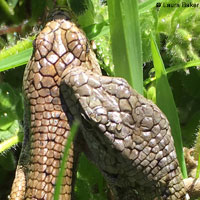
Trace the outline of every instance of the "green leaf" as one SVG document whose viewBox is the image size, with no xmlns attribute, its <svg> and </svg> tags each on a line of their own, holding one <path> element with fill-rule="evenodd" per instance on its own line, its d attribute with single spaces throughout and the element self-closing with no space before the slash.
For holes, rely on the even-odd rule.
<svg viewBox="0 0 200 200">
<path fill-rule="evenodd" d="M 20 142 L 22 142 L 23 138 L 22 128 L 19 123 L 18 120 L 14 120 L 10 128 L 4 131 L 0 131 L 0 141 L 3 141 L 0 144 L 0 153 L 1 153 L 7 150 L 13 146 L 19 143 Z"/>
<path fill-rule="evenodd" d="M 163 0 L 146 0 L 148 1 L 141 2 L 139 5 L 139 11 L 140 13 L 147 12 L 145 11 L 152 9 L 150 8 L 156 7 L 157 3 L 162 3 Z"/>
<path fill-rule="evenodd" d="M 15 119 L 17 119 L 17 117 L 15 113 L 11 110 L 8 109 L 5 111 L 0 110 L 0 130 L 7 130 L 12 124 Z"/>
<path fill-rule="evenodd" d="M 177 155 L 177 156 L 183 176 L 185 179 L 187 176 L 187 172 L 184 159 L 182 142 L 180 125 L 178 115 L 173 97 L 173 95 L 167 79 L 167 74 L 161 57 L 157 46 L 155 41 L 152 35 L 151 36 L 151 45 L 153 61 L 156 75 L 156 100 L 157 104 L 167 117 L 169 121 L 171 128 Z"/>
<path fill-rule="evenodd" d="M 4 49 L 0 51 L 0 72 L 3 71 L 16 67 L 26 64 L 29 60 L 31 56 L 33 48 L 32 47 L 32 43 L 35 37 L 36 36 L 31 36 L 33 37 L 29 37 L 24 40 L 21 40 L 17 42 L 17 44 L 9 48 L 4 48 Z"/>
<path fill-rule="evenodd" d="M 78 23 L 83 26 L 88 26 L 92 24 L 94 24 L 94 16 L 95 18 L 94 8 L 92 3 L 91 0 L 84 0 L 80 1 L 74 0 L 69 0 L 71 1 L 70 5 L 71 3 L 71 8 L 76 12 L 74 13 L 81 14 L 82 14 L 81 17 L 78 18 Z M 78 5 L 73 5 L 76 4 Z M 75 7 L 74 9 L 72 8 Z"/>
<path fill-rule="evenodd" d="M 12 87 L 7 83 L 1 83 L 0 88 L 0 110 L 3 109 L 5 110 L 6 109 L 13 107 L 16 103 L 16 95 Z"/>
<path fill-rule="evenodd" d="M 31 20 L 34 21 L 35 21 L 40 17 L 41 17 L 45 9 L 46 3 L 47 3 L 46 1 L 36 0 L 31 0 L 31 10 L 32 16 Z"/>
<path fill-rule="evenodd" d="M 149 99 L 153 101 L 155 104 L 156 102 L 156 89 L 153 83 L 148 89 L 147 92 L 146 97 L 147 95 L 147 99 Z"/>
<path fill-rule="evenodd" d="M 19 100 L 12 87 L 7 83 L 2 83 L 0 86 L 0 130 L 4 130 L 4 131 L 8 129 L 13 123 L 13 121 L 17 119 L 18 118 L 14 110 L 15 110 L 15 107 Z"/>
<path fill-rule="evenodd" d="M 93 199 L 97 200 L 98 199 L 100 200 L 107 199 L 105 193 L 105 188 L 106 190 L 104 178 L 103 177 L 99 170 L 89 161 L 87 159 L 82 153 L 79 159 L 79 164 L 78 168 L 77 179 L 75 187 L 76 197 L 77 200 L 82 200 L 83 195 L 85 198 L 86 199 Z M 89 171 L 90 173 L 87 172 Z"/>
<path fill-rule="evenodd" d="M 24 138 L 21 136 L 15 135 L 17 136 L 14 136 L 0 143 L 0 153 L 1 153 L 7 150 L 17 144 L 23 140 L 20 138 Z"/>
<path fill-rule="evenodd" d="M 112 46 L 113 60 L 115 67 L 115 72 L 116 76 L 120 76 L 126 79 L 139 93 L 143 94 L 143 80 L 142 63 L 143 65 L 142 58 L 142 50 L 140 30 L 137 0 L 122 0 L 118 1 L 112 0 L 108 0 L 109 19 L 110 23 L 111 42 Z"/>
<path fill-rule="evenodd" d="M 97 37 L 101 37 L 99 36 L 105 35 L 109 33 L 109 28 L 108 21 L 104 21 L 98 24 L 93 24 L 89 26 L 84 27 L 83 29 L 85 32 L 89 40 L 92 40 L 96 38 Z"/>
<path fill-rule="evenodd" d="M 175 7 L 165 8 L 167 7 L 162 5 L 164 4 L 162 4 L 159 11 L 158 29 L 158 31 L 166 34 L 170 34 L 172 26 L 171 22 L 172 22 L 173 13 L 177 11 L 175 10 L 181 10 L 182 8 L 174 6 Z M 171 0 L 166 0 L 163 2 L 166 6 L 168 4 L 181 4 L 180 1 L 182 0 L 174 0 L 173 3 L 172 2 Z"/>
<path fill-rule="evenodd" d="M 197 111 L 191 114 L 182 128 L 182 132 L 184 144 L 188 146 L 189 147 L 194 146 L 195 152 L 195 154 L 200 152 L 200 119 L 200 110 L 197 109 Z M 197 157 L 197 155 L 194 156 Z M 197 107 L 196 105 L 195 108 Z M 195 147 L 194 145 L 195 142 Z"/>
<path fill-rule="evenodd" d="M 193 60 L 195 61 L 190 61 L 185 64 L 176 65 L 168 68 L 167 67 L 166 72 L 167 74 L 181 70 L 184 70 L 188 68 L 195 67 L 200 65 L 200 60 Z M 156 77 L 152 77 L 150 78 L 149 78 L 144 81 L 144 85 L 148 85 L 151 81 L 152 82 L 156 80 Z"/>
<path fill-rule="evenodd" d="M 157 41 L 160 39 L 159 36 L 158 32 L 156 31 L 157 27 L 157 16 L 158 14 L 156 10 L 154 9 L 152 9 L 148 11 L 141 14 L 140 15 L 140 25 L 141 31 L 142 43 L 143 59 L 143 63 L 147 62 L 151 62 L 152 61 L 151 52 L 151 46 L 149 38 L 151 33 L 155 36 L 157 36 Z"/>
<path fill-rule="evenodd" d="M 7 0 L 8 4 L 11 8 L 15 8 L 16 4 L 17 6 L 18 0 L 8 0 L 8 2 Z"/>
<path fill-rule="evenodd" d="M 29 48 L 29 49 L 24 50 L 19 53 L 8 57 L 0 61 L 0 72 L 3 71 L 16 67 L 26 64 L 30 59 L 32 52 L 33 48 Z"/>
<path fill-rule="evenodd" d="M 200 83 L 200 70 L 196 68 L 190 68 L 188 71 L 188 73 L 189 75 L 185 77 L 184 82 L 184 88 L 187 93 L 194 99 L 200 100 L 200 95 L 199 84 L 196 83 Z"/>
<path fill-rule="evenodd" d="M 10 21 L 15 22 L 17 21 L 15 16 L 14 15 L 14 10 L 8 5 L 7 1 L 3 0 L 0 0 L 1 16 L 2 14 L 6 15 L 6 16 Z"/>
<path fill-rule="evenodd" d="M 9 139 L 13 136 L 17 135 L 18 133 L 22 131 L 22 127 L 20 125 L 18 120 L 13 120 L 11 125 L 8 129 L 2 130 L 0 130 L 0 141 L 3 141 Z"/>
<path fill-rule="evenodd" d="M 16 113 L 18 117 L 19 120 L 23 120 L 24 114 L 24 99 L 22 95 L 20 93 L 19 95 L 19 99 L 16 105 L 15 110 L 16 108 Z"/>
<path fill-rule="evenodd" d="M 16 169 L 16 163 L 13 153 L 11 151 L 7 151 L 9 152 L 5 152 L 7 153 L 3 155 L 0 155 L 0 166 L 6 171 L 12 171 Z"/>
<path fill-rule="evenodd" d="M 65 166 L 67 159 L 69 153 L 68 153 L 73 140 L 77 131 L 79 126 L 79 122 L 77 121 L 75 121 L 72 126 L 70 132 L 69 136 L 66 143 L 62 159 L 59 172 L 56 182 L 56 185 L 54 195 L 54 200 L 59 200 L 59 196 L 62 183 L 63 175 L 64 177 Z"/>
<path fill-rule="evenodd" d="M 178 65 L 170 67 L 166 69 L 167 73 L 176 72 L 174 71 L 183 70 L 191 67 L 195 67 L 200 65 L 200 60 L 193 60 L 195 61 L 190 61 L 185 64 Z"/>
<path fill-rule="evenodd" d="M 31 36 L 33 37 L 29 37 L 25 39 L 18 41 L 17 44 L 8 48 L 7 47 L 1 50 L 0 53 L 0 61 L 5 58 L 10 56 L 13 55 L 20 53 L 22 51 L 32 47 L 32 43 L 35 37 L 36 36 Z"/>
</svg>

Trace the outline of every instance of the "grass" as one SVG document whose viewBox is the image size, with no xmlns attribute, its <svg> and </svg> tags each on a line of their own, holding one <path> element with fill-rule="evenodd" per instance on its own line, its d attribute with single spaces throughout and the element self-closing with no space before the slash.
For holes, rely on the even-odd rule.
<svg viewBox="0 0 200 200">
<path fill-rule="evenodd" d="M 185 178 L 187 178 L 187 171 L 185 162 L 184 158 L 182 141 L 181 134 L 180 124 L 177 111 L 172 92 L 170 86 L 168 82 L 167 75 L 165 68 L 156 43 L 152 35 L 151 37 L 151 45 L 153 61 L 155 71 L 156 83 L 156 102 L 160 109 L 164 112 L 168 119 L 171 127 L 172 135 L 174 139 L 174 143 L 176 150 L 177 156 L 184 179 Z"/>
<path fill-rule="evenodd" d="M 143 65 L 142 58 L 142 44 L 140 31 L 139 18 L 139 12 L 137 0 L 131 1 L 133 0 L 121 0 L 123 1 L 108 0 L 108 7 L 109 15 L 110 29 L 112 49 L 113 60 L 115 67 L 115 75 L 125 78 L 129 83 L 133 87 L 141 94 L 143 94 L 143 80 L 142 63 Z"/>
<path fill-rule="evenodd" d="M 84 25 L 84 18 L 81 25 L 84 29 L 89 39 L 98 39 L 105 36 L 111 40 L 112 54 L 108 51 L 108 56 L 113 58 L 113 62 L 115 66 L 115 75 L 125 78 L 140 94 L 144 94 L 148 93 L 149 88 L 154 88 L 153 94 L 156 98 L 156 103 L 166 115 L 169 121 L 171 126 L 178 158 L 184 179 L 187 177 L 187 173 L 183 153 L 183 143 L 189 147 L 193 146 L 194 142 L 191 135 L 197 132 L 199 124 L 199 118 L 194 122 L 190 122 L 189 118 L 193 119 L 194 115 L 198 116 L 199 104 L 199 97 L 196 79 L 199 75 L 196 66 L 200 65 L 200 60 L 196 54 L 200 48 L 188 43 L 187 37 L 183 37 L 183 41 L 176 44 L 176 32 L 172 31 L 178 22 L 180 26 L 185 22 L 181 17 L 191 16 L 186 11 L 181 14 L 175 8 L 168 17 L 163 7 L 159 11 L 155 9 L 156 3 L 161 1 L 148 0 L 143 3 L 138 4 L 137 0 L 122 0 L 118 1 L 112 0 L 108 0 L 108 12 L 109 19 L 102 14 L 93 15 L 94 11 L 89 10 L 86 19 L 90 15 L 90 25 Z M 31 55 L 34 36 L 25 38 L 21 40 L 15 45 L 0 51 L 0 72 L 2 72 L 0 78 L 0 99 L 4 99 L 9 102 L 9 98 L 1 93 L 3 80 L 8 82 L 14 89 L 13 93 L 8 86 L 5 87 L 9 94 L 14 93 L 15 102 L 13 102 L 7 106 L 0 102 L 0 114 L 7 112 L 9 120 L 4 121 L 0 120 L 0 152 L 5 152 L 22 140 L 21 134 L 22 130 L 18 124 L 18 131 L 11 126 L 16 127 L 16 120 L 21 121 L 23 117 L 19 112 L 23 112 L 23 106 L 20 106 L 21 102 L 16 96 L 20 94 L 21 82 L 15 82 L 13 77 L 18 76 L 22 76 L 20 69 L 14 70 L 15 67 L 20 67 L 27 63 Z M 78 198 L 85 197 L 93 199 L 106 199 L 105 194 L 93 194 L 94 180 L 101 180 L 101 183 L 97 183 L 98 187 L 101 192 L 105 190 L 105 184 L 100 174 L 96 171 L 87 163 L 86 159 L 81 159 L 80 168 L 78 172 L 78 185 L 76 188 Z M 20 19 L 15 17 L 14 9 L 9 10 L 9 5 L 4 1 L 0 1 L 0 7 L 5 10 L 6 21 L 14 23 Z M 186 34 L 191 29 L 194 33 L 193 37 L 197 37 L 199 30 L 195 23 L 189 23 L 189 28 L 184 24 L 183 28 L 188 28 Z M 111 44 L 104 40 L 101 45 L 105 44 L 103 51 Z M 4 168 L 0 174 L 2 178 L 0 185 L 4 183 L 3 175 L 6 170 Z M 93 175 L 89 178 L 88 171 L 93 171 Z M 166 50 L 165 42 L 166 42 L 171 51 Z M 144 51 L 149 55 L 148 59 L 145 58 Z M 161 17 L 166 20 L 163 26 Z M 186 131 L 186 127 L 190 132 L 183 135 Z M 146 13 L 149 17 L 142 19 Z M 41 8 L 48 5 L 41 4 Z M 147 72 L 150 65 L 151 72 Z M 9 73 L 10 79 L 5 75 Z M 15 115 L 10 115 L 14 112 L 18 113 Z M 62 0 L 58 4 L 64 4 Z M 89 9 L 95 9 L 91 5 Z M 32 16 L 40 16 L 39 13 Z M 4 165 L 0 163 L 0 169 Z M 170 30 L 165 27 L 172 27 Z M 86 170 L 83 166 L 88 166 Z M 36 8 L 33 12 L 37 12 Z M 34 20 L 30 20 L 32 24 Z M 93 0 L 94 4 L 97 1 Z M 152 37 L 149 36 L 152 32 Z M 189 49 L 188 51 L 183 51 Z"/>
<path fill-rule="evenodd" d="M 75 121 L 72 125 L 68 139 L 66 143 L 66 144 L 63 155 L 61 163 L 59 172 L 56 182 L 56 184 L 54 196 L 54 200 L 59 200 L 59 195 L 61 190 L 62 182 L 64 174 L 65 167 L 66 163 L 69 153 L 68 154 L 71 145 L 76 133 L 77 133 L 79 125 L 79 122 L 77 121 Z"/>
</svg>

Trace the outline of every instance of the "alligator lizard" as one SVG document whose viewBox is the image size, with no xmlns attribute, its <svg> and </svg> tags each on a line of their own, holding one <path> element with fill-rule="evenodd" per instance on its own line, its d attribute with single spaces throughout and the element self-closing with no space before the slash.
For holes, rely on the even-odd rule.
<svg viewBox="0 0 200 200">
<path fill-rule="evenodd" d="M 63 11 L 57 11 L 36 38 L 32 57 L 25 70 L 23 84 L 25 100 L 25 134 L 23 148 L 18 165 L 10 197 L 11 200 L 49 200 L 53 199 L 54 188 L 64 147 L 69 134 L 70 124 L 77 117 L 81 122 L 81 131 L 87 145 L 91 160 L 96 164 L 104 176 L 116 199 L 125 200 L 147 200 L 165 199 L 169 200 L 184 199 L 186 194 L 176 155 L 168 121 L 158 107 L 132 89 L 124 79 L 102 76 L 97 60 L 87 41 L 85 34 L 71 20 L 69 14 Z M 71 147 L 69 156 L 66 165 L 65 175 L 60 196 L 60 200 L 68 200 L 73 199 L 73 188 L 79 151 L 77 142 L 80 137 L 77 137 Z"/>
</svg>

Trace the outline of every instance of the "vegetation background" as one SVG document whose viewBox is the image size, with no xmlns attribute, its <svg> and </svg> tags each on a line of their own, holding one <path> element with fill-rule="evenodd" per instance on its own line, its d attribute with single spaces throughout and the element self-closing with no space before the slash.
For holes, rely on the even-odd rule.
<svg viewBox="0 0 200 200">
<path fill-rule="evenodd" d="M 134 0 L 122 0 L 118 1 L 110 0 L 67 0 L 71 7 L 78 17 L 78 22 L 86 33 L 89 40 L 94 40 L 96 47 L 96 53 L 100 64 L 105 74 L 114 76 L 120 76 L 126 78 L 129 82 L 137 91 L 153 101 L 160 107 L 167 116 L 171 124 L 178 158 L 182 169 L 183 177 L 187 177 L 187 173 L 183 155 L 183 149 L 182 145 L 189 148 L 194 147 L 197 161 L 199 157 L 199 148 L 200 138 L 198 138 L 200 123 L 200 72 L 199 68 L 200 62 L 200 7 L 182 7 L 182 0 L 172 1 L 181 6 L 172 6 L 172 2 L 168 0 L 163 1 L 147 0 L 142 2 Z M 23 107 L 22 82 L 24 67 L 30 58 L 32 50 L 32 42 L 43 24 L 48 13 L 55 5 L 63 5 L 67 2 L 60 0 L 56 1 L 50 0 L 46 1 L 36 0 L 0 0 L 0 105 L 0 199 L 4 200 L 9 195 L 21 146 L 23 139 Z M 77 177 L 76 188 L 75 188 L 77 200 L 81 199 L 101 200 L 106 199 L 109 194 L 104 179 L 96 168 L 83 156 L 81 156 Z M 198 3 L 197 1 L 183 0 L 187 3 Z"/>
</svg>

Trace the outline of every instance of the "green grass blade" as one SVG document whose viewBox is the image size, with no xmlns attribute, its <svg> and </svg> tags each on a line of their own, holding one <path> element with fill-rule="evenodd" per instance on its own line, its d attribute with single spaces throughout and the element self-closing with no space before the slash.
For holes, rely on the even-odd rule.
<svg viewBox="0 0 200 200">
<path fill-rule="evenodd" d="M 59 200 L 59 196 L 61 188 L 63 178 L 65 169 L 65 166 L 68 155 L 69 150 L 72 142 L 74 138 L 79 126 L 79 122 L 75 121 L 72 126 L 71 129 L 69 136 L 66 143 L 65 148 L 63 155 L 63 157 L 61 163 L 59 172 L 56 182 L 56 184 L 54 196 L 54 200 Z"/>
<path fill-rule="evenodd" d="M 30 59 L 32 52 L 33 48 L 28 48 L 28 49 L 21 51 L 21 52 L 14 55 L 12 55 L 6 58 L 1 60 L 0 63 L 0 72 L 3 71 L 16 67 L 26 64 Z"/>
<path fill-rule="evenodd" d="M 137 0 L 124 0 L 118 1 L 112 0 L 108 0 L 108 5 L 110 28 L 111 40 L 112 48 L 113 60 L 115 67 L 115 72 L 116 76 L 124 77 L 139 93 L 143 94 L 143 83 L 142 60 L 142 51 L 140 30 L 138 10 L 138 5 Z"/>
<path fill-rule="evenodd" d="M 32 43 L 35 38 L 35 36 L 30 36 L 32 37 L 29 37 L 24 40 L 18 41 L 17 44 L 9 48 L 4 48 L 4 49 L 0 51 L 0 72 L 3 71 L 16 67 L 26 64 L 29 60 L 31 56 L 33 48 L 32 47 Z"/>
<path fill-rule="evenodd" d="M 182 70 L 192 67 L 196 66 L 200 66 L 200 60 L 196 60 L 188 62 L 184 65 L 185 64 L 183 64 L 170 67 L 166 69 L 167 73 L 176 72 L 174 71 Z"/>
<path fill-rule="evenodd" d="M 167 74 L 170 73 L 181 70 L 184 70 L 188 68 L 193 67 L 200 66 L 200 60 L 193 60 L 195 61 L 190 61 L 185 64 L 182 64 L 170 67 L 166 69 L 166 72 Z M 147 78 L 144 82 L 145 87 L 147 85 L 151 82 L 155 81 L 156 79 L 156 77 L 149 77 L 151 78 Z"/>
<path fill-rule="evenodd" d="M 0 51 L 0 61 L 10 56 L 20 53 L 20 52 L 32 47 L 33 40 L 35 39 L 35 36 L 30 36 L 32 37 L 29 37 L 23 40 L 18 41 L 17 44 L 8 48 L 5 48 Z"/>
<path fill-rule="evenodd" d="M 153 61 L 156 75 L 156 100 L 157 104 L 165 114 L 167 117 L 170 123 L 171 128 L 177 155 L 177 156 L 183 176 L 185 179 L 187 176 L 187 172 L 184 158 L 182 142 L 180 125 L 178 115 L 175 104 L 172 92 L 168 82 L 167 75 L 164 65 L 157 46 L 155 41 L 152 35 L 151 36 L 151 45 Z"/>
</svg>

